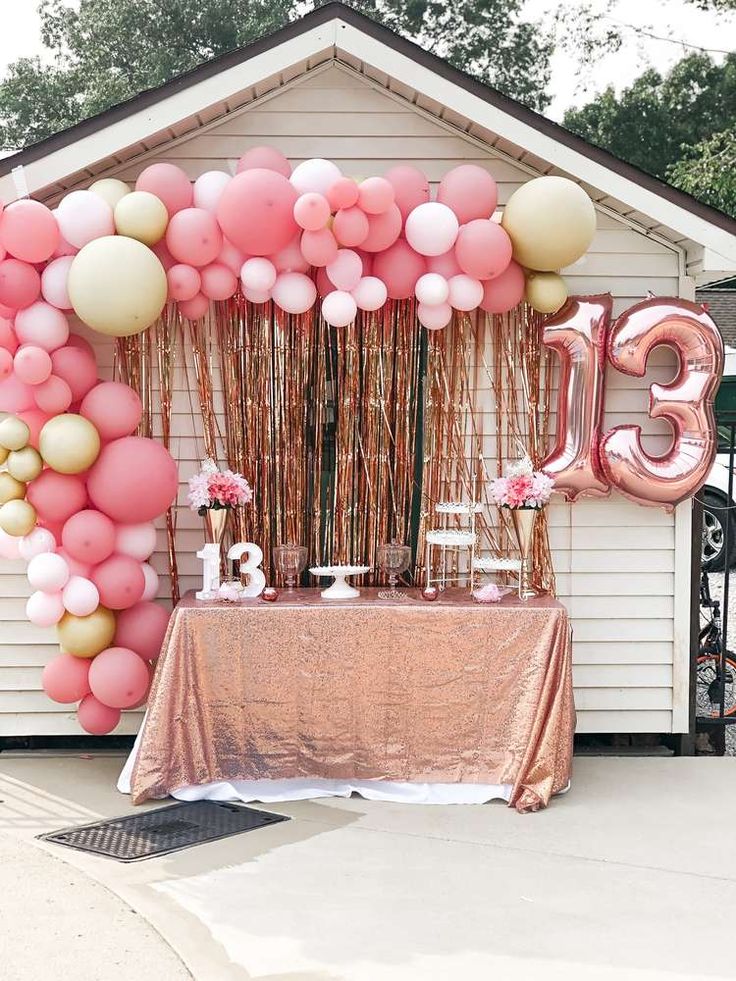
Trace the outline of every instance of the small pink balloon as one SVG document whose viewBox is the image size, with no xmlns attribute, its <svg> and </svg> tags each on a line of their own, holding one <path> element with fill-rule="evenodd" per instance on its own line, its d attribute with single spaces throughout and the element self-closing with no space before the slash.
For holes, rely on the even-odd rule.
<svg viewBox="0 0 736 981">
<path fill-rule="evenodd" d="M 26 603 L 26 615 L 29 621 L 36 626 L 43 627 L 50 627 L 57 624 L 65 613 L 60 591 L 48 592 L 38 590 L 31 594 Z"/>
<path fill-rule="evenodd" d="M 33 265 L 14 258 L 8 258 L 0 262 L 0 304 L 15 310 L 23 309 L 36 301 L 40 293 L 40 275 Z"/>
<path fill-rule="evenodd" d="M 304 258 L 311 266 L 322 267 L 330 263 L 337 255 L 338 247 L 337 242 L 332 232 L 325 228 L 318 231 L 303 231 L 300 242 L 301 251 Z"/>
<path fill-rule="evenodd" d="M 383 281 L 386 285 L 389 297 L 393 299 L 403 299 L 413 296 L 417 281 L 426 271 L 426 261 L 424 257 L 415 252 L 404 239 L 400 239 L 386 250 L 375 257 L 373 269 L 375 275 Z"/>
<path fill-rule="evenodd" d="M 113 731 L 120 721 L 121 715 L 121 710 L 103 704 L 91 694 L 87 694 L 80 702 L 77 711 L 77 715 L 80 726 L 88 733 L 94 735 L 106 735 Z"/>
<path fill-rule="evenodd" d="M 116 234 L 113 211 L 105 200 L 94 192 L 86 190 L 72 191 L 63 198 L 56 210 L 56 219 L 62 235 L 67 242 L 79 249 L 97 238 Z"/>
<path fill-rule="evenodd" d="M 429 183 L 425 175 L 416 168 L 406 165 L 400 165 L 390 169 L 384 177 L 393 187 L 396 204 L 399 209 L 404 220 L 412 210 L 420 205 L 429 201 L 430 197 L 430 190 Z"/>
<path fill-rule="evenodd" d="M 145 581 L 139 562 L 129 557 L 114 554 L 95 567 L 92 572 L 92 580 L 99 592 L 101 605 L 113 610 L 127 609 L 140 601 L 145 587 Z"/>
<path fill-rule="evenodd" d="M 47 593 L 55 593 L 63 589 L 70 577 L 70 571 L 64 559 L 56 553 L 50 552 L 44 552 L 35 556 L 30 560 L 27 570 L 27 575 L 29 582 L 34 589 L 43 591 Z"/>
<path fill-rule="evenodd" d="M 61 233 L 59 233 L 59 240 L 52 256 L 52 259 L 63 257 L 73 257 L 79 250 L 65 239 Z M 56 219 L 58 208 L 52 210 L 52 213 Z"/>
<path fill-rule="evenodd" d="M 136 191 L 147 191 L 157 196 L 164 204 L 170 217 L 178 212 L 191 206 L 193 199 L 193 188 L 185 172 L 177 166 L 167 163 L 156 163 L 144 169 L 138 177 L 135 187 Z"/>
<path fill-rule="evenodd" d="M 149 558 L 156 548 L 156 529 L 153 522 L 143 522 L 136 524 L 126 524 L 118 525 L 115 530 L 115 551 L 119 554 L 128 556 L 142 562 Z"/>
<path fill-rule="evenodd" d="M 372 254 L 386 250 L 398 239 L 402 229 L 403 221 L 401 213 L 394 203 L 382 214 L 368 216 L 369 230 L 368 234 L 361 244 L 361 249 Z"/>
<path fill-rule="evenodd" d="M 68 294 L 68 280 L 69 272 L 74 256 L 65 256 L 55 259 L 46 266 L 41 275 L 41 291 L 43 298 L 47 303 L 60 310 L 69 310 L 73 307 Z"/>
<path fill-rule="evenodd" d="M 230 175 L 222 171 L 213 170 L 203 173 L 194 181 L 193 190 L 193 203 L 195 208 L 200 208 L 215 214 L 223 191 L 232 179 Z"/>
<path fill-rule="evenodd" d="M 357 303 L 350 293 L 336 289 L 323 299 L 321 309 L 324 320 L 332 327 L 341 328 L 353 322 L 357 314 Z"/>
<path fill-rule="evenodd" d="M 273 299 L 281 309 L 290 314 L 299 314 L 304 313 L 312 307 L 316 298 L 316 289 L 313 281 L 307 276 L 302 273 L 294 272 L 285 272 L 278 275 L 272 291 Z"/>
<path fill-rule="evenodd" d="M 511 310 L 521 303 L 524 297 L 526 282 L 523 268 L 512 259 L 506 270 L 499 275 L 483 284 L 484 292 L 480 305 L 481 309 L 489 313 L 502 314 Z"/>
<path fill-rule="evenodd" d="M 29 445 L 38 450 L 40 431 L 49 419 L 51 415 L 35 407 L 17 412 L 19 417 L 29 426 L 30 434 Z M 32 396 L 38 389 L 33 389 L 29 388 L 28 390 Z M 4 404 L 1 398 L 0 399 L 0 404 Z"/>
<path fill-rule="evenodd" d="M 444 303 L 432 306 L 420 303 L 417 308 L 417 316 L 422 326 L 429 330 L 438 330 L 447 326 L 452 318 L 452 309 L 448 303 Z"/>
<path fill-rule="evenodd" d="M 63 379 L 68 384 L 72 394 L 73 403 L 79 401 L 97 384 L 97 366 L 95 357 L 82 349 L 71 345 L 66 345 L 51 352 L 52 371 L 54 375 Z"/>
<path fill-rule="evenodd" d="M 177 466 L 168 450 L 157 441 L 137 436 L 127 436 L 104 445 L 87 478 L 87 490 L 94 505 L 118 523 L 132 524 L 150 520 L 164 513 L 176 498 L 179 482 Z"/>
<path fill-rule="evenodd" d="M 360 280 L 363 272 L 362 261 L 357 253 L 348 249 L 340 249 L 332 262 L 327 265 L 326 269 L 328 277 L 338 290 L 349 292 L 355 288 Z"/>
<path fill-rule="evenodd" d="M 191 299 L 200 292 L 201 284 L 200 272 L 192 266 L 185 264 L 175 264 L 167 271 L 168 295 L 169 299 L 176 301 L 186 301 Z"/>
<path fill-rule="evenodd" d="M 277 271 L 275 265 L 266 257 L 254 257 L 245 261 L 240 272 L 242 284 L 245 289 L 266 293 L 272 289 L 277 277 Z"/>
<path fill-rule="evenodd" d="M 67 381 L 52 374 L 44 382 L 34 387 L 33 392 L 33 397 L 38 408 L 50 416 L 65 413 L 72 404 L 72 393 Z"/>
<path fill-rule="evenodd" d="M 466 312 L 476 309 L 480 304 L 483 298 L 483 286 L 480 281 L 464 274 L 460 274 L 453 277 L 448 281 L 449 289 L 449 303 L 454 309 Z"/>
<path fill-rule="evenodd" d="M 395 194 L 392 184 L 384 177 L 370 177 L 360 183 L 359 190 L 358 206 L 365 212 L 372 215 L 383 214 L 395 202 Z"/>
<path fill-rule="evenodd" d="M 418 301 L 426 306 L 435 306 L 446 303 L 449 295 L 449 286 L 447 281 L 444 277 L 437 273 L 429 272 L 420 277 L 417 281 L 415 288 L 415 294 Z"/>
<path fill-rule="evenodd" d="M 347 177 L 341 177 L 328 187 L 327 198 L 333 211 L 337 211 L 341 209 L 348 209 L 357 204 L 359 196 L 359 187 L 357 182 Z"/>
<path fill-rule="evenodd" d="M 360 257 L 363 264 L 363 272 L 364 278 L 373 275 L 373 263 L 375 258 L 374 254 L 365 252 L 364 250 L 357 248 L 355 250 Z"/>
<path fill-rule="evenodd" d="M 48 529 L 36 526 L 30 533 L 19 540 L 18 549 L 19 556 L 29 562 L 37 555 L 47 552 L 52 552 L 56 551 L 56 540 L 54 536 Z"/>
<path fill-rule="evenodd" d="M 59 229 L 55 217 L 47 207 L 39 202 L 28 199 L 16 201 L 5 208 L 0 223 L 0 244 L 9 255 L 26 262 L 37 263 L 47 261 L 53 254 L 59 242 Z"/>
<path fill-rule="evenodd" d="M 193 321 L 199 320 L 206 315 L 209 309 L 209 300 L 201 291 L 189 300 L 181 301 L 177 304 L 180 314 L 186 319 Z"/>
<path fill-rule="evenodd" d="M 335 216 L 332 228 L 333 233 L 336 239 L 341 245 L 351 247 L 360 245 L 366 240 L 369 230 L 369 220 L 365 212 L 356 206 L 338 210 Z"/>
<path fill-rule="evenodd" d="M 0 346 L 8 351 L 11 355 L 15 353 L 19 344 L 14 328 L 12 320 L 4 317 L 0 314 Z"/>
<path fill-rule="evenodd" d="M 512 242 L 505 230 L 497 223 L 488 219 L 474 219 L 460 228 L 455 246 L 455 251 L 458 263 L 464 273 L 478 280 L 489 280 L 501 274 L 509 265 L 512 255 Z"/>
<path fill-rule="evenodd" d="M 92 581 L 84 577 L 72 575 L 62 592 L 62 602 L 66 611 L 76 616 L 88 616 L 96 610 L 100 602 L 99 592 Z"/>
<path fill-rule="evenodd" d="M 358 308 L 365 311 L 374 311 L 380 309 L 385 303 L 387 299 L 387 289 L 383 281 L 376 277 L 372 276 L 365 276 L 360 279 L 357 285 L 352 291 L 352 295 Z"/>
<path fill-rule="evenodd" d="M 161 263 L 165 271 L 168 271 L 176 262 L 166 245 L 165 238 L 164 238 L 150 247 Z"/>
<path fill-rule="evenodd" d="M 427 258 L 427 266 L 429 272 L 436 273 L 442 276 L 447 280 L 461 273 L 462 271 L 457 261 L 454 248 L 438 256 L 431 256 Z"/>
<path fill-rule="evenodd" d="M 63 548 L 59 548 L 57 553 L 63 557 L 69 568 L 71 577 L 76 576 L 90 580 L 93 566 L 89 564 L 81 562 L 71 557 Z M 60 540 L 63 531 L 63 526 L 59 533 Z"/>
<path fill-rule="evenodd" d="M 0 348 L 0 382 L 12 375 L 14 363 L 12 354 L 6 348 Z"/>
<path fill-rule="evenodd" d="M 498 198 L 497 183 L 487 171 L 475 164 L 465 164 L 454 168 L 446 173 L 438 186 L 437 201 L 453 210 L 460 224 L 465 224 L 475 219 L 491 217 L 496 209 Z"/>
<path fill-rule="evenodd" d="M 287 178 L 291 175 L 292 169 L 288 159 L 279 151 L 273 147 L 263 146 L 252 148 L 239 158 L 236 168 L 236 173 L 254 169 L 262 169 L 274 171 Z"/>
<path fill-rule="evenodd" d="M 447 251 L 454 246 L 459 230 L 458 218 L 449 207 L 437 202 L 428 202 L 417 207 L 407 217 L 405 227 L 405 237 L 414 250 L 425 256 L 437 256 Z"/>
<path fill-rule="evenodd" d="M 315 283 L 318 295 L 323 298 L 336 290 L 334 286 L 331 282 L 324 267 L 320 267 L 316 269 L 315 276 Z"/>
<path fill-rule="evenodd" d="M 217 217 L 223 232 L 232 243 L 248 255 L 272 255 L 287 245 L 299 231 L 293 216 L 293 210 L 298 193 L 286 177 L 272 170 L 256 168 L 245 170 L 237 174 L 225 189 L 219 202 Z"/>
<path fill-rule="evenodd" d="M 85 338 L 80 335 L 74 333 L 70 333 L 67 343 L 67 346 L 74 347 L 84 351 L 94 359 L 96 356 L 95 352 L 90 342 Z"/>
<path fill-rule="evenodd" d="M 197 267 L 208 265 L 215 260 L 222 247 L 223 241 L 220 228 L 214 215 L 204 209 L 194 208 L 187 208 L 176 213 L 170 220 L 166 233 L 166 245 L 172 255 L 177 261 Z"/>
<path fill-rule="evenodd" d="M 301 250 L 299 236 L 294 236 L 296 237 L 278 252 L 268 257 L 278 272 L 294 272 L 307 273 L 310 264 L 304 257 Z"/>
<path fill-rule="evenodd" d="M 0 528 L 0 557 L 7 560 L 15 560 L 19 558 L 19 544 L 21 539 L 10 535 Z"/>
<path fill-rule="evenodd" d="M 43 690 L 50 699 L 61 704 L 69 704 L 79 701 L 85 697 L 90 691 L 88 678 L 90 666 L 90 659 L 77 657 L 67 653 L 61 653 L 48 662 L 43 671 L 41 681 Z"/>
<path fill-rule="evenodd" d="M 201 271 L 201 292 L 211 301 L 223 301 L 233 296 L 237 289 L 238 281 L 237 277 L 230 268 L 216 261 L 204 267 Z"/>
<path fill-rule="evenodd" d="M 22 382 L 14 373 L 0 382 L 0 411 L 18 414 L 32 408 L 35 404 L 33 395 L 34 389 Z"/>
<path fill-rule="evenodd" d="M 68 343 L 69 335 L 69 325 L 67 317 L 61 310 L 46 302 L 38 301 L 19 311 L 15 319 L 15 331 L 19 341 L 25 344 L 32 344 L 51 352 Z M 46 271 L 51 268 L 52 263 Z"/>
<path fill-rule="evenodd" d="M 102 704 L 119 709 L 129 708 L 141 700 L 148 688 L 150 677 L 147 665 L 133 650 L 121 647 L 111 647 L 101 652 L 93 659 L 89 669 L 89 683 L 92 693 Z"/>
<path fill-rule="evenodd" d="M 315 231 L 325 227 L 330 217 L 330 205 L 326 197 L 316 192 L 308 192 L 297 199 L 294 205 L 294 219 L 301 229 Z"/>
<path fill-rule="evenodd" d="M 117 617 L 116 630 L 114 644 L 133 649 L 138 656 L 147 661 L 155 660 L 159 656 L 168 626 L 170 615 L 163 605 L 147 601 L 141 601 L 134 606 L 121 612 Z"/>
<path fill-rule="evenodd" d="M 159 578 L 158 574 L 152 566 L 146 562 L 142 562 L 141 568 L 144 575 L 145 583 L 144 591 L 142 597 L 142 601 L 150 601 L 155 600 L 158 594 L 159 586 Z"/>
<path fill-rule="evenodd" d="M 87 494 L 83 479 L 77 476 L 60 474 L 50 469 L 46 469 L 36 479 L 29 483 L 26 496 L 44 522 L 54 524 L 66 522 L 72 515 L 84 508 L 87 501 Z"/>
<path fill-rule="evenodd" d="M 50 376 L 52 367 L 51 358 L 47 351 L 35 345 L 23 344 L 18 349 L 14 357 L 13 362 L 16 375 L 24 383 L 30 385 L 38 385 L 45 381 Z"/>
<path fill-rule="evenodd" d="M 71 516 L 64 524 L 61 539 L 64 550 L 73 558 L 88 565 L 96 565 L 109 557 L 114 552 L 116 532 L 115 525 L 109 517 L 94 509 L 85 509 Z"/>
</svg>

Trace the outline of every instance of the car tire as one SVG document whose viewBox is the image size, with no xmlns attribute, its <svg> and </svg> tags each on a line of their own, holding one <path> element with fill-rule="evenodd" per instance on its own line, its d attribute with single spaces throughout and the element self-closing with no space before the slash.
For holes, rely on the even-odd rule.
<svg viewBox="0 0 736 981">
<path fill-rule="evenodd" d="M 734 557 L 734 540 L 736 536 L 736 512 L 732 513 L 729 525 L 729 540 L 726 548 L 725 533 L 725 509 L 727 505 L 726 498 L 707 490 L 704 495 L 703 516 L 702 565 L 706 571 L 724 571 L 727 556 L 730 565 Z"/>
</svg>

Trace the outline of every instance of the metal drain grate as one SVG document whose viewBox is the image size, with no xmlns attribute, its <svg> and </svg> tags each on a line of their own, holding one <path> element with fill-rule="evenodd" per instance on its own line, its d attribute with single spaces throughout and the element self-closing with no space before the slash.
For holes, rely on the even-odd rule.
<svg viewBox="0 0 736 981">
<path fill-rule="evenodd" d="M 182 849 L 253 830 L 289 819 L 286 815 L 275 814 L 239 805 L 209 801 L 180 802 L 169 806 L 123 817 L 65 829 L 38 836 L 44 840 L 76 849 L 116 859 L 122 862 L 130 862 L 164 855 Z"/>
</svg>

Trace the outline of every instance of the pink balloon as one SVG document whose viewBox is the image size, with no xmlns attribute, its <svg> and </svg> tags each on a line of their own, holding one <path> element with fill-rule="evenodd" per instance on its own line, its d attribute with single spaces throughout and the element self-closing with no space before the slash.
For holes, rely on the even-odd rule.
<svg viewBox="0 0 736 981">
<path fill-rule="evenodd" d="M 326 270 L 328 276 L 337 289 L 348 292 L 356 287 L 361 278 L 363 270 L 361 258 L 354 251 L 347 249 L 340 249 L 332 262 L 327 265 Z"/>
<path fill-rule="evenodd" d="M 49 593 L 55 593 L 63 589 L 69 579 L 70 573 L 68 566 L 62 557 L 53 552 L 44 552 L 35 556 L 30 560 L 27 570 L 27 575 L 29 582 L 34 589 Z"/>
<path fill-rule="evenodd" d="M 406 219 L 405 236 L 410 245 L 419 253 L 426 256 L 435 256 L 440 255 L 452 248 L 457 238 L 459 227 L 457 218 L 452 210 L 445 205 L 437 202 L 429 202 L 416 207 Z"/>
<path fill-rule="evenodd" d="M 76 616 L 88 616 L 96 610 L 100 602 L 99 592 L 93 582 L 86 578 L 76 575 L 72 575 L 62 592 L 62 601 L 65 609 L 70 613 Z"/>
<path fill-rule="evenodd" d="M 246 288 L 244 291 L 244 297 L 250 302 L 256 304 L 263 304 L 269 302 L 271 299 L 271 295 L 270 291 L 259 291 Z"/>
<path fill-rule="evenodd" d="M 316 298 L 316 289 L 312 280 L 302 273 L 294 272 L 285 272 L 278 275 L 272 291 L 273 299 L 286 313 L 297 314 L 304 313 L 312 307 Z"/>
<path fill-rule="evenodd" d="M 58 243 L 51 258 L 54 259 L 62 257 L 73 257 L 79 250 L 68 242 L 60 232 Z M 52 213 L 56 219 L 58 208 L 52 210 Z"/>
<path fill-rule="evenodd" d="M 33 397 L 38 408 L 51 416 L 64 413 L 68 410 L 72 402 L 72 392 L 67 382 L 52 374 L 42 383 L 33 388 Z"/>
<path fill-rule="evenodd" d="M 185 301 L 179 301 L 178 306 L 180 314 L 186 319 L 193 321 L 199 320 L 206 315 L 209 309 L 209 300 L 204 294 L 200 292 L 190 299 Z"/>
<path fill-rule="evenodd" d="M 136 182 L 135 189 L 139 191 L 147 191 L 157 196 L 164 204 L 170 217 L 178 212 L 191 206 L 193 199 L 193 188 L 185 172 L 177 166 L 167 163 L 156 163 L 144 169 L 139 176 Z"/>
<path fill-rule="evenodd" d="M 143 522 L 136 524 L 129 524 L 117 525 L 115 533 L 115 551 L 119 554 L 128 556 L 142 562 L 149 558 L 156 548 L 156 529 L 153 522 Z"/>
<path fill-rule="evenodd" d="M 61 542 L 66 552 L 73 558 L 86 564 L 95 565 L 110 557 L 114 550 L 116 533 L 115 525 L 111 519 L 97 510 L 88 509 L 80 511 L 69 518 L 63 526 Z"/>
<path fill-rule="evenodd" d="M 369 229 L 368 234 L 361 244 L 362 250 L 372 253 L 377 253 L 389 248 L 400 237 L 403 221 L 401 213 L 394 203 L 382 214 L 368 216 Z"/>
<path fill-rule="evenodd" d="M 326 268 L 322 267 L 316 268 L 315 279 L 315 284 L 319 296 L 324 298 L 336 289 L 329 279 L 326 272 Z"/>
<path fill-rule="evenodd" d="M 47 552 L 52 552 L 56 551 L 56 539 L 48 529 L 36 526 L 30 533 L 19 540 L 18 549 L 19 555 L 28 562 L 37 555 Z"/>
<path fill-rule="evenodd" d="M 51 373 L 51 357 L 43 348 L 33 345 L 23 344 L 17 351 L 13 360 L 15 372 L 19 380 L 29 385 L 38 385 L 47 380 Z"/>
<path fill-rule="evenodd" d="M 215 214 L 223 191 L 232 179 L 230 175 L 222 171 L 206 171 L 195 180 L 193 187 L 193 203 L 195 208 L 200 208 Z"/>
<path fill-rule="evenodd" d="M 330 217 L 330 205 L 326 197 L 316 192 L 309 192 L 298 197 L 294 205 L 294 219 L 301 229 L 315 231 L 325 227 Z"/>
<path fill-rule="evenodd" d="M 430 197 L 430 190 L 429 183 L 425 175 L 416 168 L 406 165 L 400 165 L 390 169 L 384 177 L 393 187 L 395 198 L 395 202 L 404 220 L 412 210 L 420 205 L 429 201 Z"/>
<path fill-rule="evenodd" d="M 484 169 L 474 164 L 465 164 L 454 168 L 445 174 L 440 183 L 436 200 L 452 209 L 460 224 L 465 224 L 475 219 L 491 217 L 497 207 L 498 195 L 496 183 L 492 176 Z"/>
<path fill-rule="evenodd" d="M 141 567 L 145 581 L 145 586 L 142 598 L 143 601 L 150 601 L 155 599 L 158 595 L 159 583 L 159 576 L 153 567 L 148 562 L 142 562 Z"/>
<path fill-rule="evenodd" d="M 27 424 L 30 430 L 30 436 L 29 443 L 33 448 L 38 450 L 39 446 L 39 436 L 41 430 L 50 417 L 47 413 L 38 408 L 32 408 L 27 410 L 23 410 L 18 412 L 19 417 Z M 38 389 L 28 389 L 32 396 Z M 2 396 L 0 396 L 0 407 L 2 404 Z"/>
<path fill-rule="evenodd" d="M 7 534 L 4 530 L 0 529 L 0 557 L 9 560 L 14 560 L 19 558 L 19 544 L 21 539 Z"/>
<path fill-rule="evenodd" d="M 486 219 L 475 219 L 460 228 L 455 246 L 455 251 L 458 263 L 463 272 L 477 280 L 490 280 L 500 275 L 508 266 L 511 260 L 512 252 L 511 240 L 503 228 L 494 221 Z"/>
<path fill-rule="evenodd" d="M 147 691 L 150 679 L 148 667 L 134 651 L 123 647 L 111 647 L 101 652 L 93 659 L 89 669 L 89 684 L 93 694 L 102 704 L 115 708 L 129 708 L 141 700 Z"/>
<path fill-rule="evenodd" d="M 263 169 L 273 171 L 287 178 L 291 176 L 292 168 L 286 157 L 275 148 L 265 146 L 252 148 L 242 155 L 238 161 L 236 168 L 238 174 L 244 171 L 255 169 Z"/>
<path fill-rule="evenodd" d="M 419 302 L 417 309 L 417 315 L 420 323 L 428 330 L 438 330 L 446 327 L 452 317 L 452 309 L 448 303 L 443 303 L 436 305 L 427 305 Z"/>
<path fill-rule="evenodd" d="M 359 196 L 359 188 L 357 182 L 347 177 L 341 177 L 328 187 L 327 198 L 333 211 L 337 211 L 341 209 L 348 209 L 357 204 Z"/>
<path fill-rule="evenodd" d="M 166 245 L 173 257 L 180 262 L 199 267 L 207 265 L 215 260 L 223 244 L 220 228 L 214 215 L 204 209 L 188 208 L 176 213 L 170 220 L 166 233 Z"/>
<path fill-rule="evenodd" d="M 47 468 L 34 480 L 28 484 L 27 499 L 33 506 L 41 519 L 48 523 L 53 524 L 66 522 L 70 517 L 86 505 L 87 495 L 83 479 L 76 476 L 60 474 Z"/>
<path fill-rule="evenodd" d="M 176 498 L 178 487 L 178 473 L 176 464 L 168 451 L 159 442 L 134 435 L 111 441 L 103 447 L 97 460 L 89 472 L 87 487 L 91 499 L 95 506 L 117 522 L 131 524 L 150 520 L 164 513 Z"/>
<path fill-rule="evenodd" d="M 104 705 L 91 694 L 87 694 L 80 702 L 77 711 L 77 715 L 80 726 L 88 733 L 94 735 L 105 735 L 109 733 L 119 724 L 122 710 Z"/>
<path fill-rule="evenodd" d="M 138 656 L 147 661 L 158 658 L 167 631 L 170 615 L 163 606 L 153 602 L 141 601 L 129 609 L 122 611 L 117 617 L 116 630 L 114 644 L 133 649 Z"/>
<path fill-rule="evenodd" d="M 339 243 L 345 246 L 359 246 L 366 240 L 369 230 L 369 220 L 365 212 L 356 206 L 338 210 L 335 216 L 332 228 L 332 232 Z"/>
<path fill-rule="evenodd" d="M 56 219 L 62 235 L 67 242 L 79 249 L 90 242 L 100 237 L 114 235 L 116 231 L 112 208 L 102 197 L 89 190 L 80 190 L 72 192 L 64 197 L 56 210 Z"/>
<path fill-rule="evenodd" d="M 224 235 L 246 254 L 263 256 L 274 254 L 287 245 L 299 230 L 293 216 L 294 205 L 298 196 L 297 191 L 286 177 L 271 170 L 257 168 L 245 170 L 237 174 L 225 189 L 219 203 L 217 217 Z"/>
<path fill-rule="evenodd" d="M 294 239 L 278 252 L 268 257 L 278 272 L 299 272 L 304 273 L 308 271 L 310 263 L 303 256 L 298 235 Z"/>
<path fill-rule="evenodd" d="M 253 257 L 244 263 L 241 270 L 241 279 L 245 289 L 258 291 L 263 293 L 271 290 L 276 280 L 277 270 L 271 261 L 264 257 Z"/>
<path fill-rule="evenodd" d="M 0 348 L 0 381 L 1 381 L 7 378 L 12 374 L 14 362 L 10 351 L 4 348 Z"/>
<path fill-rule="evenodd" d="M 80 335 L 74 333 L 70 333 L 69 338 L 67 342 L 67 346 L 76 348 L 84 351 L 93 358 L 96 357 L 95 352 L 90 342 L 85 338 Z"/>
<path fill-rule="evenodd" d="M 93 567 L 89 564 L 81 562 L 73 558 L 61 547 L 57 553 L 64 558 L 70 570 L 71 578 L 75 576 L 89 580 L 92 572 Z M 59 532 L 59 541 L 63 532 L 63 525 Z"/>
<path fill-rule="evenodd" d="M 26 604 L 26 615 L 29 621 L 36 626 L 43 627 L 55 626 L 60 620 L 65 612 L 61 597 L 61 593 L 57 591 L 47 592 L 38 590 L 29 597 Z"/>
<path fill-rule="evenodd" d="M 67 318 L 63 312 L 47 302 L 38 301 L 19 311 L 15 319 L 15 331 L 19 341 L 25 344 L 32 344 L 50 352 L 68 343 L 69 334 L 69 324 Z M 44 275 L 55 264 L 53 263 L 44 271 Z M 55 262 L 65 262 L 63 259 Z"/>
<path fill-rule="evenodd" d="M 505 271 L 495 278 L 484 283 L 484 294 L 480 304 L 481 309 L 489 313 L 502 314 L 508 312 L 519 304 L 524 299 L 525 285 L 525 276 L 522 267 L 512 259 Z"/>
<path fill-rule="evenodd" d="M 142 416 L 142 405 L 140 397 L 131 387 L 122 382 L 99 382 L 87 394 L 80 405 L 79 414 L 86 417 L 95 427 L 104 443 L 133 433 L 139 424 Z"/>
<path fill-rule="evenodd" d="M 363 249 L 357 248 L 355 250 L 360 257 L 363 264 L 363 273 L 364 277 L 372 276 L 373 270 L 373 266 L 375 255 L 371 253 L 367 253 Z"/>
<path fill-rule="evenodd" d="M 190 300 L 199 293 L 201 285 L 200 272 L 193 267 L 185 264 L 175 264 L 167 271 L 168 293 L 169 299 L 183 301 Z"/>
<path fill-rule="evenodd" d="M 0 382 L 0 412 L 8 412 L 18 414 L 34 406 L 33 388 L 20 381 L 13 373 L 12 375 Z"/>
<path fill-rule="evenodd" d="M 0 346 L 8 351 L 11 355 L 15 353 L 19 343 L 11 320 L 0 316 Z"/>
<path fill-rule="evenodd" d="M 358 205 L 365 212 L 372 215 L 383 214 L 394 203 L 395 195 L 393 186 L 386 178 L 378 177 L 370 177 L 359 184 L 359 192 Z"/>
<path fill-rule="evenodd" d="M 352 291 L 352 295 L 359 309 L 366 311 L 374 311 L 383 306 L 387 298 L 387 289 L 383 281 L 376 277 L 370 276 L 364 276 Z"/>
<path fill-rule="evenodd" d="M 23 309 L 36 301 L 40 293 L 40 276 L 34 266 L 14 258 L 8 258 L 0 262 L 0 304 L 15 310 Z"/>
<path fill-rule="evenodd" d="M 86 658 L 76 657 L 67 653 L 61 653 L 48 662 L 42 673 L 42 687 L 47 696 L 53 701 L 63 704 L 69 704 L 82 700 L 90 691 L 88 678 L 91 661 Z"/>
<path fill-rule="evenodd" d="M 324 320 L 331 326 L 339 328 L 345 327 L 355 319 L 357 312 L 357 303 L 350 293 L 336 289 L 323 299 L 321 309 Z"/>
<path fill-rule="evenodd" d="M 150 247 L 161 263 L 165 271 L 168 271 L 176 262 L 166 245 L 165 238 L 164 238 Z"/>
<path fill-rule="evenodd" d="M 98 589 L 101 603 L 106 607 L 113 610 L 127 609 L 140 601 L 145 587 L 145 580 L 139 562 L 127 556 L 112 555 L 94 568 L 92 572 L 92 581 Z"/>
<path fill-rule="evenodd" d="M 376 256 L 374 263 L 374 274 L 385 283 L 389 297 L 393 299 L 402 299 L 413 296 L 416 282 L 426 271 L 426 261 L 424 257 L 415 252 L 404 239 L 400 239 L 385 251 Z"/>
<path fill-rule="evenodd" d="M 82 349 L 71 345 L 67 345 L 54 350 L 51 355 L 52 369 L 53 374 L 67 382 L 72 393 L 72 401 L 76 402 L 84 398 L 89 391 L 97 384 L 97 365 L 94 356 Z"/>
<path fill-rule="evenodd" d="M 438 256 L 427 257 L 427 266 L 429 271 L 441 275 L 447 280 L 463 272 L 457 262 L 454 248 Z"/>
<path fill-rule="evenodd" d="M 447 281 L 444 277 L 437 273 L 429 272 L 420 277 L 415 286 L 415 294 L 418 301 L 425 306 L 435 306 L 446 303 L 449 295 L 449 286 Z"/>
<path fill-rule="evenodd" d="M 213 263 L 201 269 L 201 285 L 202 293 L 211 301 L 223 301 L 233 296 L 237 289 L 238 282 L 237 277 L 228 267 L 220 263 Z"/>
<path fill-rule="evenodd" d="M 227 239 L 223 238 L 223 245 L 217 257 L 217 262 L 228 267 L 236 276 L 239 276 L 241 268 L 247 257 Z"/>
<path fill-rule="evenodd" d="M 449 303 L 454 309 L 466 312 L 476 309 L 480 304 L 483 298 L 483 286 L 480 281 L 464 274 L 460 274 L 448 280 L 449 290 Z"/>
<path fill-rule="evenodd" d="M 305 231 L 301 237 L 301 250 L 305 260 L 311 265 L 318 267 L 323 267 L 330 263 L 337 256 L 338 246 L 333 232 L 326 228 L 318 231 Z"/>
<path fill-rule="evenodd" d="M 17 201 L 5 207 L 0 224 L 0 245 L 13 257 L 31 263 L 43 262 L 51 257 L 58 244 L 59 238 L 59 229 L 56 219 L 49 209 L 41 203 L 30 199 Z"/>
</svg>

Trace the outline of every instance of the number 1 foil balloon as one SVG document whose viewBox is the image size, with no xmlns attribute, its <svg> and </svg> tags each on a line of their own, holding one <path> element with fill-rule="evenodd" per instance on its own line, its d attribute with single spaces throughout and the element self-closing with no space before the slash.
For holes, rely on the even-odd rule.
<svg viewBox="0 0 736 981">
<path fill-rule="evenodd" d="M 666 345 L 674 349 L 679 359 L 679 370 L 672 383 L 650 385 L 650 417 L 666 419 L 673 428 L 673 444 L 663 456 L 652 456 L 642 448 L 640 426 L 618 426 L 605 435 L 601 445 L 601 463 L 610 483 L 626 496 L 642 505 L 673 507 L 696 492 L 706 479 L 716 454 L 717 441 L 713 402 L 723 368 L 723 343 L 717 326 L 702 306 L 685 300 L 650 298 L 630 308 L 616 321 L 609 337 L 608 356 L 614 367 L 625 374 L 641 377 L 645 374 L 649 354 L 657 346 Z"/>
</svg>

